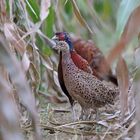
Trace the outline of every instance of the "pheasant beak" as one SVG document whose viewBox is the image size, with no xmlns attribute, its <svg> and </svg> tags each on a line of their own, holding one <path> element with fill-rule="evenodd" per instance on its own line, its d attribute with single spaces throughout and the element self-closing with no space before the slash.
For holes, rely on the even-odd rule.
<svg viewBox="0 0 140 140">
<path fill-rule="evenodd" d="M 59 39 L 56 35 L 52 37 L 52 40 L 56 41 L 60 40 Z"/>
<path fill-rule="evenodd" d="M 59 39 L 56 35 L 52 37 L 52 39 L 56 44 L 54 47 L 53 45 L 53 49 L 58 50 L 59 50 L 58 45 L 57 47 L 58 41 L 59 43 Z"/>
</svg>

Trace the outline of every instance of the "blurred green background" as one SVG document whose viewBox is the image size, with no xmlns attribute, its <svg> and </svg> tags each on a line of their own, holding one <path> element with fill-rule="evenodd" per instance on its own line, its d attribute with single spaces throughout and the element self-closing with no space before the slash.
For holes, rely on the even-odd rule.
<svg viewBox="0 0 140 140">
<path fill-rule="evenodd" d="M 77 36 L 81 36 L 84 39 L 93 39 L 96 44 L 103 52 L 106 57 L 110 50 L 114 45 L 120 37 L 123 31 L 129 16 L 134 9 L 140 5 L 140 0 L 50 0 L 46 1 L 46 5 L 43 7 L 46 7 L 45 12 L 50 12 L 42 21 L 40 16 L 42 9 L 41 0 L 27 0 L 23 1 L 26 7 L 27 11 L 25 11 L 20 4 L 19 0 L 15 0 L 13 9 L 15 14 L 14 17 L 14 22 L 24 30 L 28 32 L 26 27 L 29 26 L 29 22 L 32 22 L 32 25 L 35 26 L 39 25 L 40 30 L 48 37 L 51 38 L 55 32 L 60 31 L 65 31 L 73 34 Z M 46 55 L 50 55 L 53 53 L 50 49 L 40 36 L 36 34 L 36 44 L 39 49 Z M 137 38 L 127 47 L 127 49 L 124 54 L 127 58 L 128 65 L 132 66 L 132 55 L 134 46 L 137 46 Z M 6 0 L 7 8 L 7 12 L 11 13 L 10 12 L 10 1 Z M 29 17 L 30 21 L 27 20 L 27 16 Z"/>
</svg>

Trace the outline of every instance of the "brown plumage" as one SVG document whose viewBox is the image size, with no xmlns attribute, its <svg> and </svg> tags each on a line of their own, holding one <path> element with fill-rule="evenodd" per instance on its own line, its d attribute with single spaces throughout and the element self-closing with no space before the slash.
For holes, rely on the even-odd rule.
<svg viewBox="0 0 140 140">
<path fill-rule="evenodd" d="M 93 75 L 82 70 L 77 67 L 76 66 L 71 58 L 70 51 L 69 53 L 69 48 L 68 44 L 64 41 L 59 41 L 56 47 L 56 49 L 58 49 L 62 51 L 62 65 L 64 82 L 67 90 L 73 99 L 78 101 L 81 106 L 83 110 L 91 108 L 94 109 L 101 107 L 107 104 L 114 104 L 115 97 L 119 94 L 119 92 L 118 88 L 110 87 L 106 85 L 101 81 L 98 79 Z"/>
<path fill-rule="evenodd" d="M 105 80 L 110 81 L 116 85 L 118 85 L 116 76 L 113 75 L 110 67 L 108 64 L 106 59 L 101 51 L 92 40 L 84 40 L 80 38 L 72 37 L 71 36 L 71 40 L 74 48 L 77 53 L 86 60 L 87 60 L 87 61 L 93 72 L 93 75 L 97 77 L 97 78 L 101 80 Z"/>
</svg>

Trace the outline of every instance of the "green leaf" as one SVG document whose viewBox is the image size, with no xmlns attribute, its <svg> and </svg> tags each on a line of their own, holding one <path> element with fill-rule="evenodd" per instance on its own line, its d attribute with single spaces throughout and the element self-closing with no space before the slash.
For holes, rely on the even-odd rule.
<svg viewBox="0 0 140 140">
<path fill-rule="evenodd" d="M 122 0 L 120 4 L 120 7 L 118 9 L 117 20 L 116 35 L 118 38 L 120 37 L 123 31 L 127 21 L 130 15 L 134 9 L 140 5 L 140 0 Z"/>
<path fill-rule="evenodd" d="M 51 51 L 50 47 L 48 47 L 42 38 L 38 35 L 36 35 L 36 44 L 41 52 L 45 55 L 50 56 L 52 53 L 52 49 Z"/>
<path fill-rule="evenodd" d="M 53 7 L 51 6 L 49 9 L 49 14 L 47 18 L 45 20 L 43 24 L 43 31 L 46 36 L 51 38 L 54 34 L 53 29 L 54 22 L 55 18 L 54 20 L 55 15 Z M 45 42 L 43 42 L 42 49 L 42 53 L 49 56 L 52 54 L 52 50 L 49 48 Z"/>
<path fill-rule="evenodd" d="M 112 6 L 109 0 L 104 0 L 103 5 L 103 11 L 102 15 L 103 13 L 103 18 L 106 19 L 109 17 L 110 17 L 110 16 L 112 12 Z"/>
<path fill-rule="evenodd" d="M 72 6 L 70 1 L 67 1 L 67 2 L 64 8 L 65 12 L 69 19 L 73 18 L 72 17 Z"/>
<path fill-rule="evenodd" d="M 42 48 L 44 43 L 43 42 L 42 38 L 37 34 L 36 37 L 36 44 L 40 51 L 44 50 L 42 49 L 44 48 Z"/>
<path fill-rule="evenodd" d="M 49 37 L 52 37 L 54 33 L 53 32 L 53 28 L 54 22 L 55 18 L 54 20 L 55 15 L 54 14 L 54 10 L 52 6 L 49 8 L 49 14 L 45 21 L 44 22 L 43 27 L 43 31 L 45 34 L 46 35 Z"/>
<path fill-rule="evenodd" d="M 9 0 L 6 0 L 6 10 L 9 14 L 10 9 L 9 2 Z"/>
<path fill-rule="evenodd" d="M 103 2 L 100 0 L 95 0 L 94 3 L 94 9 L 95 9 L 97 13 L 102 13 L 103 9 Z"/>
<path fill-rule="evenodd" d="M 95 35 L 95 33 L 90 27 L 87 22 L 83 17 L 81 14 L 76 2 L 74 1 L 76 0 L 71 0 L 72 5 L 73 7 L 73 11 L 76 17 L 80 24 L 88 30 L 91 35 Z"/>
<path fill-rule="evenodd" d="M 39 21 L 40 19 L 40 13 L 39 6 L 36 1 L 37 0 L 25 0 L 26 2 L 26 7 L 31 18 L 32 18 L 33 22 L 35 22 L 35 23 Z"/>
</svg>

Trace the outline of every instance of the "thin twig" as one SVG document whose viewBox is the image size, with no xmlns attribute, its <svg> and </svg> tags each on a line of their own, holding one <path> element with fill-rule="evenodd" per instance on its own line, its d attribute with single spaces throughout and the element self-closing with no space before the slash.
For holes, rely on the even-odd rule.
<svg viewBox="0 0 140 140">
<path fill-rule="evenodd" d="M 56 113 L 68 113 L 72 111 L 70 110 L 58 109 L 54 109 L 52 110 Z M 66 100 L 65 99 L 65 101 L 66 101 Z"/>
<path fill-rule="evenodd" d="M 37 33 L 42 36 L 45 40 L 46 43 L 53 48 L 56 44 L 55 43 L 54 41 L 50 39 L 45 35 L 44 35 L 38 28 Z"/>
<path fill-rule="evenodd" d="M 128 128 L 121 134 L 114 140 L 118 140 L 125 135 L 136 125 L 137 121 L 132 121 L 132 122 Z"/>
<path fill-rule="evenodd" d="M 112 127 L 109 127 L 101 139 L 102 140 L 104 140 L 106 136 L 111 128 Z"/>
<path fill-rule="evenodd" d="M 64 127 L 64 124 L 62 128 L 60 127 L 55 127 L 49 126 L 45 124 L 40 124 L 41 128 L 45 129 L 43 130 L 48 130 L 56 132 L 54 131 L 60 131 L 61 132 L 70 134 L 75 135 L 92 136 L 90 135 L 104 135 L 104 136 L 112 134 L 118 134 L 115 132 L 107 132 L 111 129 L 109 129 L 105 132 L 96 132 L 86 131 L 80 130 L 70 127 Z M 96 123 L 92 121 L 93 122 L 89 121 L 82 121 L 78 123 L 79 122 L 72 123 L 68 123 L 72 125 L 72 124 L 76 124 L 74 125 L 81 123 L 81 122 L 83 123 L 87 123 L 85 124 L 90 123 L 88 124 L 92 123 Z M 26 126 L 22 128 L 24 131 L 29 131 L 32 126 L 30 125 Z"/>
<path fill-rule="evenodd" d="M 136 111 L 136 108 L 134 108 L 130 115 L 125 119 L 124 118 L 124 123 L 123 121 L 122 125 L 126 125 L 128 122 L 132 120 L 134 115 Z"/>
<path fill-rule="evenodd" d="M 99 122 L 91 121 L 80 121 L 69 123 L 65 124 L 67 123 L 62 123 L 64 124 L 52 121 L 49 120 L 50 123 L 54 125 L 60 125 L 57 127 L 62 127 L 74 125 L 81 124 L 90 124 L 97 123 Z"/>
<path fill-rule="evenodd" d="M 104 126 L 104 125 L 99 123 L 95 121 L 76 121 L 78 122 L 74 122 L 61 125 L 56 127 L 57 128 L 59 128 L 68 126 L 80 124 L 84 124 L 91 125 L 96 124 Z"/>
<path fill-rule="evenodd" d="M 74 134 L 79 135 L 89 136 L 92 135 L 98 135 L 96 134 L 100 135 L 98 134 L 102 135 L 106 133 L 104 132 L 97 132 L 83 131 L 69 127 L 59 128 L 49 126 L 42 124 L 41 123 L 41 127 L 43 127 L 45 129 L 53 131 L 58 131 L 66 133 L 76 135 Z M 115 132 L 109 132 L 106 134 L 112 134 Z"/>
</svg>

